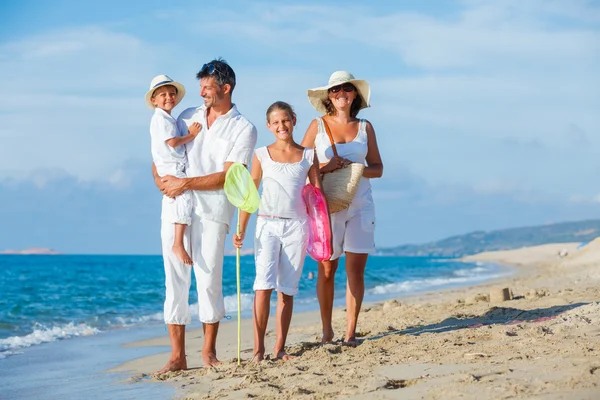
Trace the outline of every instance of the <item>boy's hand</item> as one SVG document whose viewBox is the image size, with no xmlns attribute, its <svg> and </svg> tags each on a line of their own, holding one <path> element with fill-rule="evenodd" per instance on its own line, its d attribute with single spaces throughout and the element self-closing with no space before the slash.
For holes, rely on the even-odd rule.
<svg viewBox="0 0 600 400">
<path fill-rule="evenodd" d="M 202 129 L 202 125 L 200 123 L 196 122 L 193 122 L 188 129 L 188 133 L 194 137 L 196 137 L 201 130 Z"/>
<path fill-rule="evenodd" d="M 239 234 L 233 234 L 233 238 L 232 236 L 233 242 L 233 246 L 237 248 L 242 248 L 243 244 L 244 236 L 245 238 L 245 232 L 244 234 L 243 232 L 238 235 Z"/>
</svg>

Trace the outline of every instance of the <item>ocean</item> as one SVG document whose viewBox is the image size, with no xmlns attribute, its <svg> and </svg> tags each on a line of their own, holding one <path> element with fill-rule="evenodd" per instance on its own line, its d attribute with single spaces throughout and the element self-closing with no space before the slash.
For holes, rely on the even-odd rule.
<svg viewBox="0 0 600 400">
<path fill-rule="evenodd" d="M 68 389 L 55 385 L 56 379 L 48 379 L 37 386 L 28 379 L 26 384 L 19 379 L 20 368 L 33 377 L 38 370 L 47 375 L 53 358 L 62 357 L 62 367 L 52 372 L 67 379 L 70 368 L 78 373 L 92 374 L 108 384 L 111 379 L 108 374 L 100 375 L 102 371 L 116 366 L 129 359 L 150 354 L 158 349 L 134 349 L 122 350 L 120 344 L 166 334 L 162 318 L 162 306 L 164 298 L 164 274 L 161 256 L 59 255 L 0 255 L 0 372 L 1 397 L 13 388 L 12 398 L 55 398 L 43 396 L 50 390 Z M 507 269 L 497 265 L 484 263 L 464 263 L 454 259 L 418 257 L 372 256 L 368 262 L 365 275 L 365 302 L 380 301 L 416 293 L 468 285 L 492 279 L 509 273 Z M 317 269 L 316 262 L 307 258 L 298 294 L 295 298 L 294 312 L 318 310 L 315 290 Z M 223 288 L 228 319 L 237 318 L 235 256 L 226 256 L 225 260 Z M 242 317 L 250 317 L 253 293 L 254 265 L 253 256 L 241 256 Z M 343 305 L 345 293 L 345 274 L 342 257 L 336 278 L 336 305 Z M 196 293 L 191 291 L 190 300 L 194 325 L 198 327 Z M 112 399 L 141 397 L 142 393 L 128 393 L 129 397 L 120 397 L 119 391 L 109 394 Z M 82 361 L 82 349 L 88 349 L 87 359 L 93 354 L 94 362 Z M 68 393 L 61 393 L 61 398 L 73 398 Z M 308 279 L 308 272 L 314 272 L 315 279 Z M 84 379 L 82 384 L 86 387 L 91 383 Z M 277 298 L 273 295 L 273 307 Z"/>
</svg>

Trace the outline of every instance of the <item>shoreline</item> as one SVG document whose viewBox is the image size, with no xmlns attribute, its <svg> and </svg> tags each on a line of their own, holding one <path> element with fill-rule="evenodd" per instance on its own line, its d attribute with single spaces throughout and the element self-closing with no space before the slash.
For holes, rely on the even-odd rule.
<svg viewBox="0 0 600 400">
<path fill-rule="evenodd" d="M 188 331 L 186 337 L 189 370 L 152 377 L 151 372 L 160 369 L 169 357 L 163 353 L 130 361 L 109 371 L 129 374 L 131 383 L 141 380 L 162 381 L 178 388 L 177 395 L 183 398 L 238 398 L 248 395 L 270 398 L 320 398 L 341 397 L 366 398 L 377 394 L 383 398 L 443 398 L 443 385 L 464 398 L 501 397 L 510 392 L 516 397 L 548 394 L 577 389 L 571 398 L 592 398 L 600 394 L 600 373 L 594 373 L 593 357 L 599 360 L 600 334 L 583 336 L 589 327 L 585 320 L 596 321 L 599 317 L 600 277 L 592 256 L 578 261 L 577 243 L 545 245 L 508 251 L 484 253 L 463 258 L 466 262 L 492 262 L 509 267 L 514 273 L 480 283 L 399 297 L 393 300 L 364 303 L 356 334 L 363 343 L 355 347 L 342 346 L 339 342 L 319 347 L 320 323 L 319 310 L 294 314 L 287 341 L 289 352 L 301 356 L 288 362 L 268 360 L 258 365 L 247 363 L 252 355 L 252 320 L 242 320 L 242 366 L 236 366 L 237 340 L 237 324 L 235 320 L 221 324 L 217 346 L 222 365 L 209 369 L 201 368 L 200 353 L 202 338 L 200 329 Z M 547 349 L 558 345 L 566 342 L 568 349 L 557 352 L 554 356 L 569 354 L 575 359 L 562 375 L 568 374 L 570 384 L 540 385 L 536 377 L 550 372 L 561 376 L 558 366 L 565 362 L 560 357 L 544 366 L 537 360 L 541 357 L 507 356 L 507 347 L 527 352 L 554 354 Z M 555 335 L 543 332 L 564 331 L 553 326 L 559 323 L 557 315 L 570 314 L 582 324 L 582 334 L 568 337 L 556 343 L 542 343 Z M 510 287 L 516 299 L 500 303 L 484 301 L 482 296 L 502 287 Z M 336 339 L 344 333 L 345 315 L 343 307 L 335 307 L 333 316 Z M 166 336 L 128 344 L 127 346 L 169 346 Z M 577 346 L 568 347 L 568 341 L 591 341 L 589 356 Z M 271 317 L 267 332 L 267 351 L 274 343 L 274 328 Z M 585 274 L 586 290 L 579 291 L 572 288 L 582 281 L 576 278 Z M 556 252 L 567 248 L 571 256 L 559 260 Z M 600 256 L 600 248 L 586 252 Z M 585 377 L 581 364 L 588 366 Z"/>
</svg>

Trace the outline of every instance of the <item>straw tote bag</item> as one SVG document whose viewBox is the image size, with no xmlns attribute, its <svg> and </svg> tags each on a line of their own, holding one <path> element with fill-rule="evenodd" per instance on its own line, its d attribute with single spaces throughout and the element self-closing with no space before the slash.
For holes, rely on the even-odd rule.
<svg viewBox="0 0 600 400">
<path fill-rule="evenodd" d="M 327 200 L 328 206 L 330 213 L 336 213 L 349 207 L 357 191 L 365 166 L 360 163 L 352 163 L 344 168 L 339 168 L 329 173 L 324 174 L 322 179 L 323 191 Z M 330 140 L 334 155 L 338 156 L 336 146 L 329 127 L 325 120 L 321 119 Z"/>
</svg>

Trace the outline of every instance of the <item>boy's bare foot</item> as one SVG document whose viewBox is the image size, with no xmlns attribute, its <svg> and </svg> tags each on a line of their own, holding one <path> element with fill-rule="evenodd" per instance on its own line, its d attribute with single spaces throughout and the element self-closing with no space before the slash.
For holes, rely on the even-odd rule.
<svg viewBox="0 0 600 400">
<path fill-rule="evenodd" d="M 219 365 L 221 362 L 217 359 L 216 354 L 212 353 L 204 353 L 203 351 L 202 355 L 203 363 L 205 368 L 212 367 Z"/>
<path fill-rule="evenodd" d="M 334 337 L 334 333 L 333 329 L 330 329 L 328 332 L 324 330 L 321 342 L 323 344 L 331 343 L 332 342 Z"/>
<path fill-rule="evenodd" d="M 283 361 L 288 361 L 294 358 L 296 358 L 296 356 L 293 356 L 288 354 L 283 350 L 276 353 L 276 358 Z"/>
<path fill-rule="evenodd" d="M 177 245 L 173 245 L 172 250 L 175 255 L 185 264 L 188 265 L 192 265 L 193 263 L 192 259 L 190 257 L 184 247 Z"/>
<path fill-rule="evenodd" d="M 250 362 L 253 363 L 259 363 L 264 360 L 264 352 L 255 352 Z"/>
<path fill-rule="evenodd" d="M 160 370 L 155 373 L 162 374 L 164 373 L 178 371 L 187 369 L 187 364 L 186 360 L 169 360 L 165 366 Z"/>
</svg>

